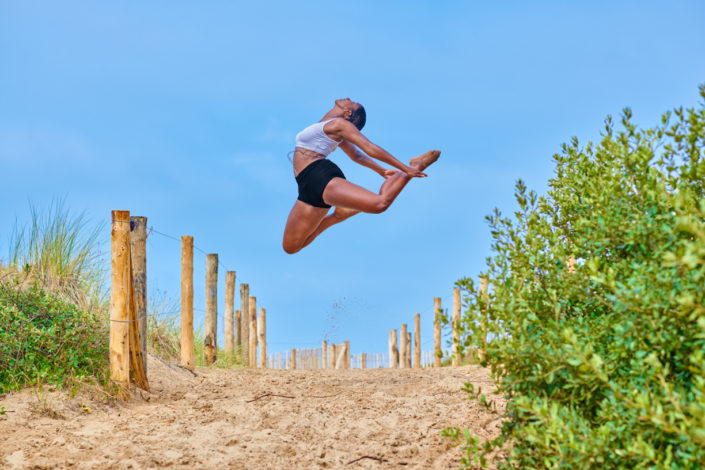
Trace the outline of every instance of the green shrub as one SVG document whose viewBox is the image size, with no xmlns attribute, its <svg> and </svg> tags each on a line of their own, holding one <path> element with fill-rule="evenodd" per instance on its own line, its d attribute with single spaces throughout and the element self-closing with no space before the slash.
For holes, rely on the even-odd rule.
<svg viewBox="0 0 705 470">
<path fill-rule="evenodd" d="M 108 336 L 107 327 L 95 314 L 82 311 L 75 306 L 60 299 L 54 294 L 47 293 L 36 286 L 26 289 L 12 283 L 0 283 L 0 394 L 29 384 L 49 382 L 60 386 L 73 376 L 86 376 L 105 377 L 108 361 Z"/>
<path fill-rule="evenodd" d="M 703 468 L 705 460 L 705 103 L 696 108 L 665 113 L 659 126 L 644 130 L 632 125 L 628 108 L 624 111 L 621 131 L 616 131 L 609 117 L 600 144 L 581 147 L 576 138 L 555 157 L 556 173 L 546 197 L 538 197 L 519 181 L 515 189 L 519 210 L 510 218 L 496 210 L 488 219 L 493 239 L 493 255 L 488 259 L 489 295 L 486 301 L 469 278 L 458 282 L 464 290 L 466 347 L 480 346 L 480 324 L 487 322 L 489 335 L 485 360 L 508 402 L 500 438 L 484 443 L 467 433 L 465 466 L 470 466 L 491 452 L 501 451 L 500 468 Z M 461 436 L 460 429 L 447 429 L 445 435 Z"/>
</svg>

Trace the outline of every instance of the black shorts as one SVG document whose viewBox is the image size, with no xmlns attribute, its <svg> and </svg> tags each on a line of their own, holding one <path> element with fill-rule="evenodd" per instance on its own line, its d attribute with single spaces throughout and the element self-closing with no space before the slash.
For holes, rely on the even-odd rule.
<svg viewBox="0 0 705 470">
<path fill-rule="evenodd" d="M 332 179 L 337 177 L 345 179 L 344 174 L 336 164 L 325 158 L 322 158 L 311 163 L 302 170 L 296 178 L 298 186 L 298 200 L 302 201 L 315 207 L 328 208 L 332 207 L 323 201 L 323 193 L 327 185 Z"/>
</svg>

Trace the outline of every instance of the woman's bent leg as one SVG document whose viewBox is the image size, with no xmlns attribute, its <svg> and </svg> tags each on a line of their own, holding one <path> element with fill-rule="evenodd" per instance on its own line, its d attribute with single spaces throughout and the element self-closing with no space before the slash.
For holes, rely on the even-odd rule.
<svg viewBox="0 0 705 470">
<path fill-rule="evenodd" d="M 399 172 L 386 179 L 377 195 L 342 178 L 335 178 L 329 182 L 324 191 L 323 198 L 326 203 L 335 206 L 371 213 L 381 213 L 389 207 L 411 178 L 403 172 Z M 420 170 L 425 169 L 438 159 L 440 151 L 432 150 L 410 160 L 410 166 Z"/>
<path fill-rule="evenodd" d="M 289 215 L 285 228 L 282 245 L 285 252 L 292 254 L 298 252 L 312 240 L 308 240 L 321 224 L 321 222 L 325 219 L 329 209 L 316 207 L 312 206 L 301 201 L 297 200 Z"/>
</svg>

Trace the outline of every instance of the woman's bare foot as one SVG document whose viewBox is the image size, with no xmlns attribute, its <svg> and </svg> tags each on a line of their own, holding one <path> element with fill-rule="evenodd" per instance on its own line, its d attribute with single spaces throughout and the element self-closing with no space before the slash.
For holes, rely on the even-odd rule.
<svg viewBox="0 0 705 470">
<path fill-rule="evenodd" d="M 418 170 L 422 171 L 429 166 L 435 162 L 439 157 L 441 153 L 439 150 L 431 150 L 417 157 L 411 158 L 409 165 L 410 166 Z"/>
</svg>

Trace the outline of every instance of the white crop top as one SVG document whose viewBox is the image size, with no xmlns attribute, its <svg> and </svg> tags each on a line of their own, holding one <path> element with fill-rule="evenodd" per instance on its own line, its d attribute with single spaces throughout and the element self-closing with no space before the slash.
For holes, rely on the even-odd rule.
<svg viewBox="0 0 705 470">
<path fill-rule="evenodd" d="M 322 155 L 327 156 L 335 150 L 342 141 L 336 141 L 327 136 L 323 128 L 330 120 L 318 122 L 307 127 L 296 135 L 296 146 L 299 147 L 310 150 Z"/>
</svg>

